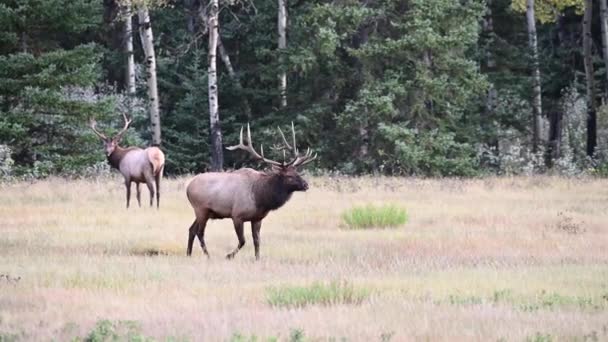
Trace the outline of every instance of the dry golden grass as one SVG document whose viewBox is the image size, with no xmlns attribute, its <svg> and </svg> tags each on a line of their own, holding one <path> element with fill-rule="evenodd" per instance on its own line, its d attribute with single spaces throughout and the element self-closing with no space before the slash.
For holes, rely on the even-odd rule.
<svg viewBox="0 0 608 342">
<path fill-rule="evenodd" d="M 227 341 L 234 335 L 288 338 L 291 329 L 300 329 L 313 340 L 346 339 L 354 341 L 380 340 L 383 334 L 395 340 L 525 340 L 539 334 L 561 340 L 582 339 L 589 335 L 608 340 L 608 184 L 605 180 L 542 178 L 497 178 L 477 180 L 429 180 L 398 178 L 312 178 L 310 192 L 296 194 L 284 208 L 270 214 L 262 226 L 261 261 L 255 263 L 249 229 L 245 248 L 230 262 L 223 257 L 237 245 L 231 221 L 212 221 L 207 228 L 206 240 L 212 259 L 204 258 L 197 243 L 193 258 L 185 257 L 187 230 L 194 217 L 184 193 L 188 178 L 164 180 L 160 211 L 148 207 L 124 209 L 124 190 L 118 178 L 93 181 L 70 181 L 55 179 L 32 183 L 0 185 L 0 283 L 0 336 L 15 336 L 22 340 L 67 340 L 86 335 L 100 319 L 139 321 L 143 334 L 162 340 L 173 337 L 196 341 Z M 271 306 L 266 299 L 270 287 L 304 286 L 341 280 L 371 292 L 368 298 L 358 305 L 308 305 L 300 308 Z M 407 208 L 410 222 L 397 230 L 342 230 L 341 213 L 350 207 L 370 203 L 393 203 Z M 143 202 L 147 203 L 148 193 L 143 191 Z"/>
</svg>

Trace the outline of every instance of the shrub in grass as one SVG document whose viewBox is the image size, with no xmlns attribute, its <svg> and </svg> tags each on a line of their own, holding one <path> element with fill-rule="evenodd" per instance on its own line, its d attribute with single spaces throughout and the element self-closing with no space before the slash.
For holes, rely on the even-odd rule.
<svg viewBox="0 0 608 342">
<path fill-rule="evenodd" d="M 342 217 L 347 227 L 355 229 L 377 228 L 394 227 L 400 226 L 406 223 L 408 219 L 407 211 L 403 208 L 393 205 L 381 205 L 383 206 L 366 205 L 352 208 L 343 213 Z"/>
<path fill-rule="evenodd" d="M 346 304 L 359 304 L 369 297 L 370 290 L 362 288 L 356 288 L 351 284 L 345 281 L 336 281 L 326 284 L 316 282 L 309 286 L 290 286 L 272 287 L 267 289 L 267 301 L 271 306 L 286 307 L 303 307 L 309 305 L 319 304 L 323 305 Z"/>
<path fill-rule="evenodd" d="M 121 321 L 99 320 L 96 324 L 92 331 L 90 331 L 87 337 L 82 340 L 80 339 L 75 339 L 75 341 L 94 342 L 123 341 L 151 342 L 153 339 L 142 334 L 141 329 L 138 323 L 134 321 Z"/>
</svg>

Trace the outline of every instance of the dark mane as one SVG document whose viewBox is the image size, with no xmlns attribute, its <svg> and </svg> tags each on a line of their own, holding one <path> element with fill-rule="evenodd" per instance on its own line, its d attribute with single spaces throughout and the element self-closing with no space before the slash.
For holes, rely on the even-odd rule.
<svg viewBox="0 0 608 342">
<path fill-rule="evenodd" d="M 290 198 L 293 192 L 288 190 L 283 184 L 282 175 L 271 172 L 264 174 L 258 181 L 256 181 L 253 186 L 253 191 L 256 207 L 261 210 L 265 211 L 276 210 L 285 204 Z"/>
<path fill-rule="evenodd" d="M 118 146 L 116 146 L 116 147 L 112 153 L 107 157 L 108 161 L 112 168 L 119 169 L 120 162 L 128 152 L 139 149 L 138 147 L 134 147 L 122 148 Z"/>
</svg>

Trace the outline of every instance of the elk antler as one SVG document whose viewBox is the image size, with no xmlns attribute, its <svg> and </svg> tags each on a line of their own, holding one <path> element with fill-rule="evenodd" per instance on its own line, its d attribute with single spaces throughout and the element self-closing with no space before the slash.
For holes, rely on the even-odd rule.
<svg viewBox="0 0 608 342">
<path fill-rule="evenodd" d="M 132 119 L 128 119 L 127 115 L 124 113 L 122 113 L 123 118 L 125 123 L 124 126 L 124 128 L 118 133 L 116 135 L 114 139 L 117 141 L 119 141 L 123 138 L 122 137 L 129 127 L 132 121 Z"/>
<path fill-rule="evenodd" d="M 299 155 L 298 148 L 297 150 L 295 129 L 292 121 L 292 144 L 289 144 L 285 136 L 280 128 L 278 128 L 280 134 L 283 141 L 283 145 L 278 145 L 273 148 L 277 150 L 290 150 L 293 155 L 293 159 L 288 162 L 284 161 L 281 163 L 265 158 L 263 152 L 263 146 L 261 146 L 261 155 L 259 154 L 253 149 L 249 124 L 247 126 L 247 135 L 248 145 L 243 144 L 243 128 L 241 128 L 240 135 L 240 144 L 226 148 L 229 150 L 241 149 L 249 152 L 254 158 L 276 166 L 285 167 L 289 166 L 296 167 L 303 166 L 311 162 L 316 159 L 317 155 L 312 153 L 312 152 L 309 148 L 304 155 Z"/>
<path fill-rule="evenodd" d="M 283 141 L 283 146 L 277 145 L 279 146 L 275 146 L 275 149 L 284 151 L 287 150 L 291 150 L 295 159 L 298 155 L 298 151 L 296 145 L 295 129 L 294 128 L 293 121 L 292 123 L 292 138 L 293 146 L 288 143 L 280 127 L 277 127 Z"/>
<path fill-rule="evenodd" d="M 108 140 L 108 138 L 103 134 L 96 129 L 96 124 L 97 124 L 95 119 L 91 118 L 90 121 L 90 127 L 94 132 L 97 135 L 103 140 Z"/>
<path fill-rule="evenodd" d="M 251 133 L 249 124 L 247 124 L 247 139 L 248 143 L 246 146 L 243 141 L 243 127 L 241 127 L 239 144 L 232 146 L 226 148 L 232 151 L 238 149 L 244 150 L 248 152 L 257 160 L 261 160 L 269 164 L 277 166 L 283 166 L 283 164 L 276 161 L 265 158 L 263 154 L 263 147 L 261 147 L 261 155 L 256 152 L 252 145 Z"/>
<path fill-rule="evenodd" d="M 278 148 L 284 151 L 288 149 L 293 153 L 293 159 L 289 162 L 282 165 L 287 166 L 292 165 L 290 166 L 296 167 L 303 166 L 311 162 L 317 158 L 317 154 L 313 154 L 309 147 L 305 154 L 301 156 L 297 147 L 295 130 L 293 122 L 291 123 L 292 133 L 292 144 L 290 145 L 284 135 L 279 126 L 278 128 L 279 132 L 283 141 L 283 145 Z"/>
<path fill-rule="evenodd" d="M 309 147 L 305 155 L 296 157 L 290 164 L 294 167 L 294 168 L 303 166 L 313 161 L 317 158 L 316 152 L 313 156 L 312 149 L 311 151 Z"/>
</svg>

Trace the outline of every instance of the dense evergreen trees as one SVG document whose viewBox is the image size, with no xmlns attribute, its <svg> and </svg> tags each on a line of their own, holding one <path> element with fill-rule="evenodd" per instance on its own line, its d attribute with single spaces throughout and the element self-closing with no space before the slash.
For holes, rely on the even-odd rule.
<svg viewBox="0 0 608 342">
<path fill-rule="evenodd" d="M 419 0 L 263 1 L 219 1 L 219 34 L 217 38 L 217 97 L 223 141 L 236 141 L 239 127 L 249 121 L 267 146 L 274 144 L 274 128 L 295 122 L 301 142 L 319 150 L 318 167 L 342 172 L 469 176 L 482 173 L 559 171 L 573 173 L 592 168 L 601 169 L 606 159 L 606 110 L 602 105 L 607 87 L 600 1 L 593 1 L 587 45 L 583 46 L 585 0 L 534 0 L 537 50 L 532 49 L 526 12 L 528 0 Z M 129 143 L 152 144 L 154 130 L 150 128 L 145 52 L 140 39 L 133 39 L 138 101 L 130 101 L 130 49 L 125 47 L 126 32 L 144 29 L 136 19 L 125 27 L 124 7 L 132 1 L 101 0 L 3 0 L 0 9 L 0 65 L 0 168 L 5 175 L 10 154 L 12 173 L 42 176 L 51 173 L 78 173 L 104 159 L 86 125 L 90 116 L 106 126 L 119 125 L 122 111 L 130 111 L 135 120 Z M 133 13 L 147 5 L 153 26 L 163 147 L 167 156 L 167 172 L 175 174 L 210 170 L 212 145 L 210 119 L 208 63 L 210 1 L 205 0 L 133 1 Z M 588 133 L 586 104 L 597 116 L 597 145 L 591 158 L 584 156 Z M 225 153 L 224 167 L 240 166 L 245 156 L 235 153 Z M 280 25 L 282 13 L 289 13 L 285 31 Z"/>
</svg>

